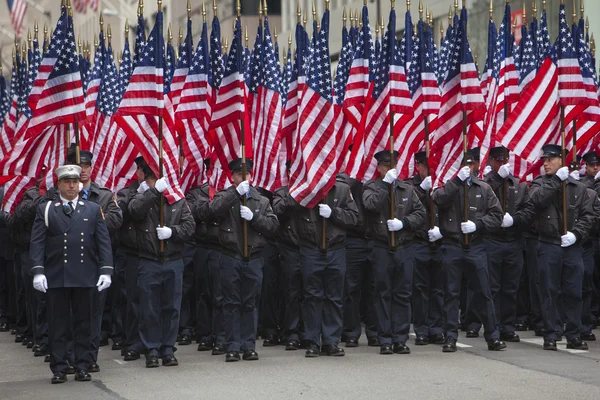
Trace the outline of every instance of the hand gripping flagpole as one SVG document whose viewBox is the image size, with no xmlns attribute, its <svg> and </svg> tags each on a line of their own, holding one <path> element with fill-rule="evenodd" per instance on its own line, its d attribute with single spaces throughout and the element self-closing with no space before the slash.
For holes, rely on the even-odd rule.
<svg viewBox="0 0 600 400">
<path fill-rule="evenodd" d="M 159 161 L 158 159 L 159 178 L 163 178 L 163 117 L 159 113 L 158 120 L 158 127 Z M 160 208 L 159 217 L 159 223 L 160 227 L 164 227 L 164 223 L 165 217 L 164 213 L 165 201 L 165 197 L 163 193 L 160 193 L 159 200 L 160 198 L 159 204 Z M 159 251 L 161 259 L 164 257 L 164 253 L 165 249 L 164 240 L 160 240 L 160 246 Z M 162 0 L 157 0 L 157 12 L 162 12 Z M 163 33 L 163 28 L 162 23 L 159 29 L 161 36 Z M 164 75 L 164 66 L 163 68 L 163 77 Z"/>
</svg>

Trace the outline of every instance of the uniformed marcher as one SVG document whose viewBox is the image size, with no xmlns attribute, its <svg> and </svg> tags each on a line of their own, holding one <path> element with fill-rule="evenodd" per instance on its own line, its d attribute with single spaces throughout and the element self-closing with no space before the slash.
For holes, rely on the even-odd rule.
<svg viewBox="0 0 600 400">
<path fill-rule="evenodd" d="M 582 350 L 589 348 L 581 337 L 582 285 L 584 270 L 582 244 L 588 237 L 594 218 L 587 190 L 583 184 L 569 176 L 569 168 L 562 166 L 562 151 L 560 146 L 549 144 L 542 146 L 545 173 L 541 186 L 531 190 L 529 198 L 524 209 L 516 214 L 514 226 L 527 226 L 535 219 L 538 223 L 538 244 L 537 248 L 539 280 L 544 328 L 544 350 L 557 350 L 556 342 L 562 334 L 563 323 L 566 323 L 564 334 L 567 339 L 567 348 Z M 563 182 L 566 182 L 567 216 L 563 216 Z M 564 306 L 565 320 L 557 324 L 561 319 L 559 312 L 559 292 Z M 567 232 L 563 231 L 562 218 L 566 218 Z"/>
<path fill-rule="evenodd" d="M 184 198 L 171 204 L 164 200 L 164 226 L 160 226 L 160 198 L 169 187 L 165 178 L 157 179 L 156 175 L 150 170 L 134 197 L 130 200 L 128 208 L 131 218 L 136 221 L 136 231 L 140 259 L 138 278 L 138 289 L 140 301 L 139 328 L 140 338 L 146 358 L 146 368 L 159 367 L 159 356 L 163 366 L 177 366 L 178 362 L 174 355 L 179 325 L 180 308 L 182 297 L 183 261 L 182 261 L 184 242 L 192 237 L 195 227 L 195 223 Z M 164 241 L 164 251 L 161 252 L 161 241 Z M 138 167 L 145 162 L 139 159 Z"/>
<path fill-rule="evenodd" d="M 489 185 L 477 178 L 473 173 L 473 155 L 467 152 L 464 160 L 465 166 L 460 169 L 457 176 L 433 192 L 432 198 L 439 208 L 440 231 L 444 239 L 442 247 L 442 261 L 445 274 L 445 328 L 447 337 L 443 352 L 455 352 L 459 326 L 458 319 L 459 315 L 458 304 L 463 270 L 466 274 L 469 284 L 474 288 L 474 295 L 479 295 L 483 304 L 481 318 L 484 324 L 484 334 L 489 350 L 502 350 L 507 345 L 499 339 L 499 332 L 496 325 L 495 311 L 490 289 L 487 259 L 483 237 L 487 230 L 501 227 L 503 214 L 500 204 Z M 468 216 L 464 216 L 464 201 L 465 195 L 464 182 L 467 182 L 467 192 L 469 208 Z M 465 235 L 468 239 L 468 246 L 465 246 Z"/>
<path fill-rule="evenodd" d="M 375 292 L 375 307 L 380 347 L 380 354 L 410 354 L 410 348 L 405 344 L 408 340 L 411 320 L 411 299 L 413 280 L 413 268 L 414 256 L 412 248 L 415 232 L 425 226 L 426 212 L 419 198 L 414 191 L 413 186 L 398 179 L 398 171 L 391 166 L 397 163 L 398 152 L 394 151 L 393 161 L 389 149 L 374 154 L 378 164 L 377 168 L 381 177 L 366 183 L 364 187 L 363 202 L 366 211 L 368 233 L 373 237 L 373 261 Z M 394 189 L 394 218 L 390 218 L 390 194 L 392 185 Z M 392 246 L 390 232 L 394 233 L 394 242 Z"/>
<path fill-rule="evenodd" d="M 429 168 L 425 150 L 415 154 L 415 160 L 417 172 L 413 177 L 406 181 L 412 185 L 426 212 L 426 222 L 421 228 L 416 230 L 413 247 L 414 263 L 412 303 L 413 327 L 416 336 L 414 345 L 444 344 L 445 340 L 443 322 L 444 288 L 444 276 L 442 268 L 441 251 L 442 236 L 440 232 L 437 208 L 431 201 L 435 215 L 433 229 L 429 226 L 430 212 L 430 190 L 432 186 L 432 180 L 429 174 Z"/>
<path fill-rule="evenodd" d="M 301 306 L 304 329 L 307 346 L 306 357 L 318 357 L 321 353 L 331 356 L 344 356 L 344 350 L 338 346 L 340 341 L 343 327 L 343 291 L 346 268 L 346 258 L 345 241 L 348 229 L 355 226 L 358 221 L 358 210 L 349 186 L 337 179 L 334 185 L 317 207 L 310 209 L 302 207 L 298 210 L 298 231 L 303 287 L 303 298 Z M 326 248 L 322 249 L 322 221 L 326 220 Z"/>
<path fill-rule="evenodd" d="M 31 238 L 30 254 L 32 261 L 33 285 L 35 289 L 47 293 L 47 307 L 49 327 L 49 339 L 50 367 L 53 373 L 52 383 L 64 383 L 69 365 L 67 361 L 67 337 L 71 326 L 74 342 L 74 356 L 75 380 L 88 381 L 92 379 L 87 370 L 90 358 L 91 330 L 94 292 L 106 290 L 110 285 L 113 268 L 113 259 L 110 238 L 101 207 L 79 197 L 79 183 L 81 167 L 73 165 L 66 165 L 55 169 L 58 180 L 58 195 L 53 200 L 42 202 L 38 207 Z"/>
<path fill-rule="evenodd" d="M 221 285 L 223 296 L 223 316 L 227 351 L 226 362 L 240 361 L 240 351 L 244 360 L 259 360 L 255 348 L 258 312 L 257 307 L 261 290 L 263 261 L 261 252 L 266 244 L 266 236 L 274 234 L 278 227 L 278 220 L 266 198 L 260 195 L 258 191 L 250 185 L 253 162 L 246 159 L 247 180 L 242 180 L 242 159 L 235 159 L 229 163 L 234 185 L 217 193 L 210 204 L 210 210 L 219 222 L 220 232 L 220 241 L 223 248 L 220 263 Z M 244 255 L 243 242 L 243 220 L 247 225 L 247 255 Z M 247 205 L 242 204 L 245 195 Z"/>
</svg>

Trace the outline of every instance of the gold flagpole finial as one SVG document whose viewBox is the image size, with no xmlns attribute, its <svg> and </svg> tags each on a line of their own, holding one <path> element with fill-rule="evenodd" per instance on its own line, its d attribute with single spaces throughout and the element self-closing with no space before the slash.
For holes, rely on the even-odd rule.
<svg viewBox="0 0 600 400">
<path fill-rule="evenodd" d="M 33 45 L 32 47 L 33 38 L 32 40 L 32 34 L 30 29 L 28 29 L 28 40 L 27 40 L 29 48 L 32 49 Z"/>
<path fill-rule="evenodd" d="M 181 46 L 183 42 L 183 28 L 180 24 L 179 29 L 179 44 L 177 45 Z"/>
<path fill-rule="evenodd" d="M 110 48 L 111 44 L 111 37 L 112 39 L 111 27 L 109 23 L 107 26 L 107 31 L 108 45 Z"/>
<path fill-rule="evenodd" d="M 94 49 L 97 49 L 99 45 L 98 35 L 97 37 L 95 34 L 94 39 Z"/>
<path fill-rule="evenodd" d="M 237 18 L 240 19 L 241 17 L 241 5 L 240 0 L 237 0 L 236 6 Z"/>
<path fill-rule="evenodd" d="M 537 0 L 533 0 L 532 5 L 532 17 L 533 19 L 537 19 Z"/>
<path fill-rule="evenodd" d="M 462 0 L 462 8 L 465 9 L 466 7 L 466 0 Z"/>
<path fill-rule="evenodd" d="M 586 20 L 585 25 L 586 35 L 589 35 L 589 27 L 590 29 L 589 21 L 589 17 L 586 16 Z"/>
<path fill-rule="evenodd" d="M 264 16 L 266 17 L 268 16 L 268 12 L 267 1 L 265 0 L 263 0 L 264 5 L 263 6 Z"/>
<path fill-rule="evenodd" d="M 202 12 L 203 22 L 206 22 L 206 17 L 207 13 L 206 10 L 205 1 L 203 0 L 202 3 Z"/>
<path fill-rule="evenodd" d="M 327 10 L 331 9 L 329 8 L 330 6 L 330 0 L 325 0 L 325 9 Z"/>
<path fill-rule="evenodd" d="M 573 0 L 573 9 L 572 16 L 573 24 L 576 24 L 577 22 L 577 15 L 576 0 Z"/>
<path fill-rule="evenodd" d="M 78 40 L 78 49 L 79 53 L 83 54 L 83 49 L 81 37 L 79 35 Z"/>
<path fill-rule="evenodd" d="M 275 24 L 273 28 L 274 43 L 277 44 L 278 42 L 277 26 L 276 28 Z"/>
<path fill-rule="evenodd" d="M 36 40 L 38 39 L 38 35 L 39 29 L 38 22 L 39 21 L 35 20 L 34 25 L 34 39 Z"/>
<path fill-rule="evenodd" d="M 380 28 L 381 26 L 380 32 L 381 30 L 381 34 L 382 38 L 384 36 L 385 28 L 385 24 L 383 16 L 381 17 L 381 21 Z"/>
<path fill-rule="evenodd" d="M 581 0 L 580 7 L 580 18 L 584 19 L 584 0 Z"/>
<path fill-rule="evenodd" d="M 213 17 L 216 17 L 217 15 L 217 11 L 218 11 L 217 7 L 216 0 L 213 0 Z"/>
<path fill-rule="evenodd" d="M 292 35 L 290 32 L 288 40 L 288 47 L 291 51 L 292 45 Z"/>
<path fill-rule="evenodd" d="M 171 25 L 169 22 L 168 29 L 168 44 L 171 45 L 172 45 L 172 40 L 173 36 L 172 35 L 172 30 Z"/>
<path fill-rule="evenodd" d="M 375 27 L 376 37 L 377 41 L 379 39 L 379 35 L 380 31 L 379 24 L 376 23 L 375 25 L 376 25 Z"/>
<path fill-rule="evenodd" d="M 316 16 L 317 14 L 316 9 L 316 5 L 314 0 L 313 1 L 312 6 L 312 10 L 313 20 L 316 20 Z"/>
<path fill-rule="evenodd" d="M 248 28 L 249 27 L 245 26 L 245 46 L 247 49 L 249 45 L 249 41 Z"/>
<path fill-rule="evenodd" d="M 458 14 L 458 9 L 459 3 L 458 5 L 458 0 L 454 0 L 454 4 L 455 14 Z"/>
<path fill-rule="evenodd" d="M 527 15 L 525 3 L 523 4 L 522 17 L 523 21 L 523 25 L 527 25 Z"/>
<path fill-rule="evenodd" d="M 191 0 L 188 0 L 187 5 L 187 14 L 188 20 L 191 19 L 191 15 L 192 9 L 191 4 Z"/>
<path fill-rule="evenodd" d="M 489 11 L 489 19 L 492 20 L 493 20 L 493 0 L 490 0 Z"/>
<path fill-rule="evenodd" d="M 300 24 L 302 23 L 302 12 L 300 4 L 300 2 L 298 2 L 297 11 L 296 16 L 297 14 L 297 23 Z"/>
<path fill-rule="evenodd" d="M 546 12 L 546 0 L 542 0 L 542 12 Z"/>
<path fill-rule="evenodd" d="M 102 31 L 104 31 L 104 23 L 103 14 L 100 14 L 99 23 L 101 32 Z"/>
<path fill-rule="evenodd" d="M 345 6 L 343 9 L 343 27 L 346 27 L 347 19 L 347 14 Z"/>
<path fill-rule="evenodd" d="M 125 39 L 128 39 L 129 35 L 129 28 L 130 30 L 128 20 L 126 20 L 125 27 Z"/>
<path fill-rule="evenodd" d="M 303 27 L 306 28 L 307 22 L 308 18 L 307 20 L 307 12 L 305 9 L 303 16 Z"/>
<path fill-rule="evenodd" d="M 263 4 L 262 0 L 259 0 L 258 10 L 259 22 L 260 23 L 261 23 L 263 15 Z"/>
<path fill-rule="evenodd" d="M 448 18 L 448 25 L 450 26 L 452 25 L 453 17 L 452 10 L 452 6 L 449 7 Z"/>
<path fill-rule="evenodd" d="M 422 0 L 419 0 L 419 9 L 418 7 L 419 15 L 419 19 L 422 20 L 423 20 L 423 7 Z"/>
</svg>

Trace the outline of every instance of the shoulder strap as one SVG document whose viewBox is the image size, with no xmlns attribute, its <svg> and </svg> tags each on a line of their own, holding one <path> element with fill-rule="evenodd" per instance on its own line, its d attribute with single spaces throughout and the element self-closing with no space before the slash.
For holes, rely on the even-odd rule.
<svg viewBox="0 0 600 400">
<path fill-rule="evenodd" d="M 45 209 L 44 216 L 46 228 L 49 228 L 49 210 L 52 203 L 52 201 L 48 201 L 46 204 Z"/>
</svg>

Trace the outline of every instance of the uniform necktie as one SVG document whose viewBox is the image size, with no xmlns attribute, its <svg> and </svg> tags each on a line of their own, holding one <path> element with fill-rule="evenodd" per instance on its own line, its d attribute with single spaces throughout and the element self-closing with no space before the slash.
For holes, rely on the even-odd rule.
<svg viewBox="0 0 600 400">
<path fill-rule="evenodd" d="M 73 203 L 74 202 L 70 201 L 68 202 L 68 206 L 69 206 L 71 210 L 71 215 L 74 211 L 74 208 Z"/>
</svg>

